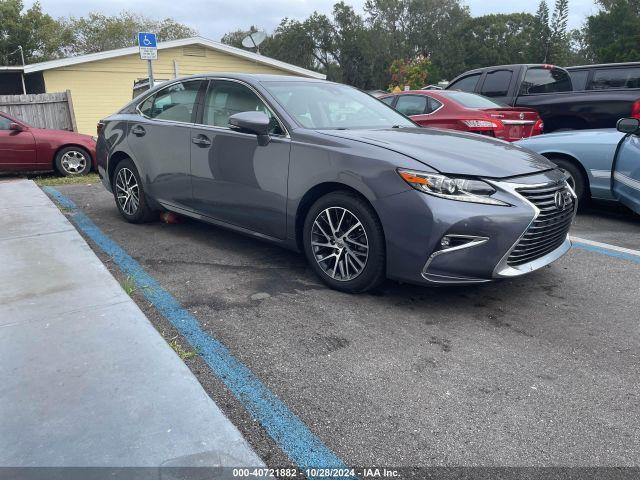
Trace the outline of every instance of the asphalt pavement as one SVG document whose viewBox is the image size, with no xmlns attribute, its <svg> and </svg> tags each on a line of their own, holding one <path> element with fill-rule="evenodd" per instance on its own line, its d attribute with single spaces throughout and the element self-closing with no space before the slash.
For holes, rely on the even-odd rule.
<svg viewBox="0 0 640 480">
<path fill-rule="evenodd" d="M 640 466 L 640 388 L 639 263 L 593 251 L 573 249 L 559 261 L 525 277 L 475 287 L 429 288 L 387 282 L 371 294 L 347 295 L 327 289 L 317 280 L 301 255 L 223 229 L 189 220 L 176 224 L 131 225 L 121 220 L 111 195 L 100 185 L 59 187 L 98 227 L 138 262 L 197 319 L 203 330 L 220 341 L 299 417 L 347 465 L 428 466 Z M 287 465 L 287 459 L 275 442 L 197 356 L 186 361 L 206 390 L 269 466 Z M 580 213 L 572 232 L 573 236 L 640 250 L 640 218 L 619 207 L 598 204 Z M 173 335 L 172 327 L 142 296 L 134 297 L 159 331 Z M 121 275 L 113 262 L 96 248 L 96 252 L 115 276 Z"/>
</svg>

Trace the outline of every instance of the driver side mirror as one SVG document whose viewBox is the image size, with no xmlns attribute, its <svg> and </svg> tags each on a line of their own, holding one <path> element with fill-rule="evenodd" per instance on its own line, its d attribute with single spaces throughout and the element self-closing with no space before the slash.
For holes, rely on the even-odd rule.
<svg viewBox="0 0 640 480">
<path fill-rule="evenodd" d="M 632 134 L 637 133 L 640 129 L 640 120 L 635 118 L 623 118 L 618 121 L 616 127 L 619 132 L 627 134 Z"/>
<path fill-rule="evenodd" d="M 18 123 L 12 122 L 11 124 L 10 122 L 9 129 L 10 131 L 21 132 L 25 130 L 25 129 L 22 125 Z"/>
<path fill-rule="evenodd" d="M 228 123 L 230 128 L 233 130 L 245 133 L 255 134 L 258 138 L 258 143 L 260 146 L 264 146 L 268 144 L 270 140 L 269 134 L 270 128 L 270 122 L 269 118 L 265 113 L 256 111 L 248 111 L 235 114 L 229 117 Z"/>
</svg>

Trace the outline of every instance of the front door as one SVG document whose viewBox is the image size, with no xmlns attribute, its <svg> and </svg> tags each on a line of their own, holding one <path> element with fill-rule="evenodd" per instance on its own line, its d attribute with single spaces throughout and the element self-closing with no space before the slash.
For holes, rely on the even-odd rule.
<svg viewBox="0 0 640 480">
<path fill-rule="evenodd" d="M 35 140 L 33 135 L 29 130 L 21 131 L 16 131 L 8 129 L 13 120 L 0 115 L 0 171 L 10 171 L 25 170 L 34 168 L 37 161 L 35 146 Z"/>
<path fill-rule="evenodd" d="M 614 196 L 622 203 L 640 215 L 640 137 L 636 134 L 631 134 L 623 138 L 613 165 L 612 179 Z"/>
<path fill-rule="evenodd" d="M 191 131 L 191 169 L 193 192 L 193 209 L 211 218 L 272 237 L 283 239 L 286 234 L 286 216 L 287 184 L 290 148 L 290 141 L 284 128 L 263 100 L 247 84 L 229 80 L 211 81 L 204 100 L 202 119 L 199 125 L 194 125 Z M 233 131 L 227 126 L 230 115 L 247 111 L 262 111 L 272 118 L 271 141 L 265 146 L 259 146 L 256 135 Z"/>
<path fill-rule="evenodd" d="M 184 207 L 191 199 L 190 162 L 190 131 L 195 118 L 199 89 L 205 84 L 202 79 L 174 83 L 162 89 L 142 102 L 139 107 L 140 114 L 137 121 L 129 122 L 127 141 L 140 167 L 149 195 L 168 207 Z"/>
</svg>

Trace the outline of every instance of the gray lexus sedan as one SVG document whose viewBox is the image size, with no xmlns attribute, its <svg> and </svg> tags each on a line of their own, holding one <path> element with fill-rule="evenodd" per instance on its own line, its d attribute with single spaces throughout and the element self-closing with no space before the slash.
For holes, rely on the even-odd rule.
<svg viewBox="0 0 640 480">
<path fill-rule="evenodd" d="M 112 192 L 121 215 L 129 222 L 140 223 L 154 219 L 162 208 L 304 252 L 312 268 L 329 287 L 348 292 L 363 292 L 376 286 L 386 277 L 406 282 L 429 284 L 472 284 L 522 275 L 555 261 L 571 248 L 567 235 L 578 203 L 563 174 L 545 158 L 517 146 L 474 134 L 421 128 L 382 102 L 354 88 L 326 81 L 271 75 L 217 74 L 182 78 L 157 86 L 98 124 L 97 154 L 100 174 L 105 187 Z"/>
</svg>

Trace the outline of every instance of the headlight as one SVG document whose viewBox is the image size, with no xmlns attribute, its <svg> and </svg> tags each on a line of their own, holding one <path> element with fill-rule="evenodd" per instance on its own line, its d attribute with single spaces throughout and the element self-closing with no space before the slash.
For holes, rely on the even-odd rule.
<svg viewBox="0 0 640 480">
<path fill-rule="evenodd" d="M 410 185 L 417 190 L 432 195 L 453 200 L 486 204 L 508 206 L 509 204 L 491 197 L 496 191 L 493 187 L 484 181 L 464 178 L 453 178 L 440 174 L 398 169 L 399 175 Z"/>
</svg>

